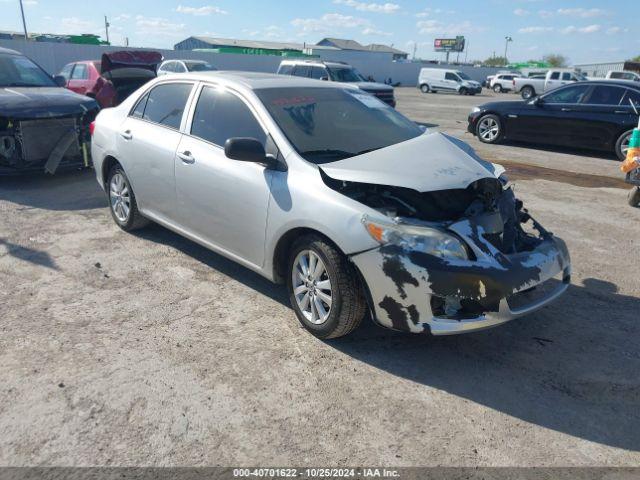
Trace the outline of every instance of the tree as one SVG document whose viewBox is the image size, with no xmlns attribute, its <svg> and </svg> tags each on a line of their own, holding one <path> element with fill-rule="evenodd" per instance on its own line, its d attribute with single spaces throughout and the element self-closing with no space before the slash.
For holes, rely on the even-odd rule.
<svg viewBox="0 0 640 480">
<path fill-rule="evenodd" d="M 559 68 L 566 67 L 568 64 L 568 59 L 564 56 L 560 54 L 548 54 L 543 57 L 543 61 L 547 63 L 550 67 Z"/>
<path fill-rule="evenodd" d="M 500 56 L 496 57 L 491 57 L 487 59 L 483 62 L 483 65 L 488 66 L 497 67 L 502 66 L 506 66 L 508 63 L 508 59 L 504 57 Z"/>
<path fill-rule="evenodd" d="M 640 62 L 640 55 L 637 56 L 630 60 L 633 62 Z"/>
</svg>

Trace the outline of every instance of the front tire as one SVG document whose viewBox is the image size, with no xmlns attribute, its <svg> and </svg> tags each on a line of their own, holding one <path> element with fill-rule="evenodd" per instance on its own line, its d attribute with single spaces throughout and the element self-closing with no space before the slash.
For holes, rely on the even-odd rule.
<svg viewBox="0 0 640 480">
<path fill-rule="evenodd" d="M 493 114 L 489 114 L 481 117 L 478 121 L 476 127 L 476 136 L 482 143 L 493 144 L 497 143 L 503 138 L 503 132 L 501 122 L 499 117 Z"/>
<path fill-rule="evenodd" d="M 630 190 L 628 194 L 627 199 L 629 205 L 636 208 L 640 208 L 640 187 L 636 186 Z"/>
<path fill-rule="evenodd" d="M 136 198 L 130 183 L 122 167 L 118 163 L 111 168 L 107 177 L 107 186 L 110 210 L 112 217 L 118 226 L 126 231 L 130 231 L 138 229 L 147 225 L 151 222 L 141 215 L 137 207 Z"/>
<path fill-rule="evenodd" d="M 317 235 L 306 235 L 295 242 L 289 256 L 287 282 L 287 286 L 292 307 L 301 325 L 318 338 L 325 339 L 337 338 L 349 334 L 359 326 L 366 311 L 366 303 L 356 270 L 343 254 L 321 237 Z"/>
<path fill-rule="evenodd" d="M 525 100 L 527 100 L 535 96 L 535 92 L 533 88 L 529 86 L 526 86 L 522 88 L 521 93 L 521 97 Z"/>
<path fill-rule="evenodd" d="M 493 91 L 496 93 L 501 93 L 502 91 L 502 86 L 500 84 L 496 84 L 495 86 L 494 84 Z"/>
<path fill-rule="evenodd" d="M 421 85 L 420 89 L 423 94 L 425 94 L 429 93 L 430 89 L 429 85 L 425 84 L 424 84 L 422 85 Z"/>
<path fill-rule="evenodd" d="M 467 89 L 464 87 L 463 87 L 458 91 L 459 95 L 467 95 L 468 93 Z"/>
<path fill-rule="evenodd" d="M 626 159 L 627 151 L 629 147 L 629 144 L 633 130 L 628 130 L 621 135 L 617 140 L 615 146 L 615 152 L 617 156 L 620 161 L 624 161 Z"/>
</svg>

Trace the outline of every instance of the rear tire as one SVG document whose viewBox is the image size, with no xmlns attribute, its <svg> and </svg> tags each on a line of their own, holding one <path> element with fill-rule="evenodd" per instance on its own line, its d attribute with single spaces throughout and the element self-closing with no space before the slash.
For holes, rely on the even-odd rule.
<svg viewBox="0 0 640 480">
<path fill-rule="evenodd" d="M 526 86 L 522 88 L 521 93 L 521 97 L 525 100 L 527 100 L 535 96 L 535 92 L 533 88 L 529 86 Z"/>
<path fill-rule="evenodd" d="M 301 325 L 318 338 L 329 339 L 347 335 L 357 328 L 363 319 L 367 307 L 359 277 L 354 267 L 343 254 L 319 235 L 306 235 L 296 241 L 291 250 L 288 263 L 287 286 L 292 307 Z M 309 268 L 314 264 L 315 268 Z"/>
<path fill-rule="evenodd" d="M 629 205 L 636 208 L 640 208 L 640 187 L 636 186 L 630 190 L 628 194 L 627 199 Z"/>
<path fill-rule="evenodd" d="M 503 133 L 501 121 L 499 117 L 493 114 L 489 114 L 481 117 L 476 124 L 476 136 L 482 143 L 493 144 L 500 142 L 503 136 Z"/>
<path fill-rule="evenodd" d="M 501 93 L 502 91 L 502 86 L 500 84 L 496 84 L 495 86 L 494 84 L 493 91 L 496 93 Z"/>
<path fill-rule="evenodd" d="M 151 222 L 138 211 L 136 198 L 130 183 L 121 165 L 117 164 L 111 168 L 108 174 L 106 183 L 109 206 L 112 217 L 117 225 L 122 229 L 127 232 L 142 228 L 148 225 Z"/>
<path fill-rule="evenodd" d="M 430 88 L 429 85 L 425 84 L 424 84 L 422 85 L 421 85 L 420 89 L 423 94 L 426 94 L 430 92 Z"/>
<path fill-rule="evenodd" d="M 624 161 L 626 158 L 626 149 L 628 149 L 629 143 L 633 130 L 629 130 L 620 135 L 620 136 L 617 140 L 615 146 L 615 152 L 617 156 L 620 161 Z"/>
</svg>

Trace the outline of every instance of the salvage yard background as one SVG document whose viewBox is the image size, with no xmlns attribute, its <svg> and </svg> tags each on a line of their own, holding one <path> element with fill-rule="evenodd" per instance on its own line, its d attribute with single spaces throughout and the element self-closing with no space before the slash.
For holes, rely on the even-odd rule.
<svg viewBox="0 0 640 480">
<path fill-rule="evenodd" d="M 397 465 L 495 466 L 640 465 L 640 351 L 639 210 L 627 207 L 618 162 L 606 154 L 512 144 L 483 146 L 465 132 L 468 110 L 494 96 L 471 97 L 424 95 L 410 88 L 397 90 L 398 109 L 415 120 L 471 142 L 486 159 L 504 163 L 515 182 L 516 193 L 540 222 L 567 241 L 573 258 L 573 285 L 559 301 L 535 314 L 493 330 L 456 337 L 432 338 L 384 331 L 367 321 L 351 337 L 327 342 L 318 341 L 298 325 L 283 288 L 156 225 L 132 235 L 116 228 L 91 171 L 49 177 L 0 179 L 0 465 Z"/>
</svg>

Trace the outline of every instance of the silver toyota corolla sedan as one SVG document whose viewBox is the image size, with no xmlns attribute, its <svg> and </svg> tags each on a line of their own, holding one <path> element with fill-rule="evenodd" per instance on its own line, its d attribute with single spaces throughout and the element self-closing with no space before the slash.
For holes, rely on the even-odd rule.
<svg viewBox="0 0 640 480">
<path fill-rule="evenodd" d="M 107 193 L 113 219 L 125 232 L 141 227 L 152 220 L 251 269 L 273 281 L 286 284 L 293 309 L 302 325 L 321 339 L 346 335 L 357 327 L 368 310 L 377 324 L 397 330 L 438 335 L 468 332 L 498 325 L 544 306 L 564 292 L 570 281 L 570 259 L 565 243 L 534 220 L 515 197 L 501 166 L 481 160 L 467 144 L 443 134 L 428 132 L 371 95 L 345 85 L 269 74 L 237 72 L 206 72 L 161 77 L 149 83 L 117 107 L 101 111 L 93 126 L 92 154 L 99 184 Z"/>
</svg>

